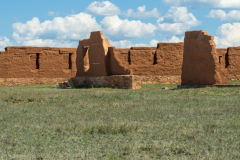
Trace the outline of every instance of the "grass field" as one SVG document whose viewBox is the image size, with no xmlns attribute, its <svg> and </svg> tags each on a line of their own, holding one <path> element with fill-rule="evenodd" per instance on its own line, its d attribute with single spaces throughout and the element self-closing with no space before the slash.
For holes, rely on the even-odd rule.
<svg viewBox="0 0 240 160">
<path fill-rule="evenodd" d="M 177 89 L 177 85 L 142 85 L 142 89 L 135 90 L 104 88 L 88 88 L 74 89 L 68 88 L 64 89 L 56 88 L 55 85 L 34 85 L 30 86 L 11 86 L 13 87 L 0 86 L 0 159 L 105 159 L 240 159 L 240 88 L 209 88 L 187 89 Z M 161 90 L 166 86 L 171 90 Z"/>
</svg>

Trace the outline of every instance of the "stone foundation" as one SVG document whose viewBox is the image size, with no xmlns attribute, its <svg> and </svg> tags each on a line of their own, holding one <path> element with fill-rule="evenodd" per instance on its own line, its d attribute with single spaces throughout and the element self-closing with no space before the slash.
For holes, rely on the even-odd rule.
<svg viewBox="0 0 240 160">
<path fill-rule="evenodd" d="M 132 75 L 113 75 L 115 76 L 110 76 L 92 77 L 73 77 L 68 80 L 68 84 L 72 87 L 80 86 L 84 86 L 103 87 L 113 87 L 129 89 L 137 89 L 141 88 L 141 82 Z"/>
<path fill-rule="evenodd" d="M 91 85 L 97 87 L 115 87 L 124 88 L 135 89 L 139 88 L 139 84 L 177 84 L 181 83 L 181 77 L 180 75 L 172 76 L 148 76 L 126 75 L 114 75 L 114 76 L 92 77 L 76 77 L 70 78 L 70 80 L 71 86 L 82 85 Z M 56 84 L 67 81 L 69 80 L 69 78 L 0 78 L 0 85 L 4 85 L 8 86 L 15 85 L 25 85 L 44 84 Z M 226 77 L 228 81 L 235 80 L 240 80 L 240 75 L 226 75 Z"/>
<path fill-rule="evenodd" d="M 236 80 L 240 80 L 240 75 L 227 75 L 225 76 L 228 81 L 232 81 L 231 80 L 233 81 Z"/>
<path fill-rule="evenodd" d="M 13 85 L 26 85 L 43 84 L 57 84 L 64 81 L 66 81 L 70 78 L 0 78 L 0 85 L 12 86 Z"/>
<path fill-rule="evenodd" d="M 104 87 L 113 87 L 129 89 L 137 89 L 141 88 L 141 84 L 173 84 L 180 83 L 181 79 L 181 76 L 147 76 L 127 75 L 114 75 L 112 76 L 90 77 L 74 77 L 69 79 L 68 83 L 71 87 L 82 86 Z"/>
<path fill-rule="evenodd" d="M 181 82 L 181 76 L 179 75 L 174 75 L 172 76 L 136 76 L 137 79 L 139 79 L 137 80 L 141 82 L 141 84 L 180 84 Z"/>
<path fill-rule="evenodd" d="M 180 89 L 186 89 L 195 88 L 199 88 L 214 87 L 223 88 L 228 87 L 226 88 L 235 87 L 240 87 L 240 85 L 178 85 L 177 88 Z"/>
<path fill-rule="evenodd" d="M 113 76 L 91 77 L 75 77 L 68 79 L 70 78 L 0 78 L 0 85 L 12 86 L 13 85 L 24 85 L 45 84 L 57 84 L 62 82 L 69 81 L 70 86 L 74 87 L 79 85 L 82 86 L 106 87 L 114 87 L 132 89 L 136 89 L 141 88 L 141 84 L 176 84 L 181 83 L 181 76 L 148 76 L 126 75 L 113 75 Z"/>
</svg>

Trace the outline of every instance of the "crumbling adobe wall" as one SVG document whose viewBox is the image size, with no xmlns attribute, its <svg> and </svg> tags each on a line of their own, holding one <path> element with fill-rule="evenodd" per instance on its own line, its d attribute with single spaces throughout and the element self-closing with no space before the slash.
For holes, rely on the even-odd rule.
<svg viewBox="0 0 240 160">
<path fill-rule="evenodd" d="M 221 69 L 219 62 L 219 58 L 216 49 L 216 45 L 214 41 L 214 37 L 208 34 L 205 31 L 201 30 L 199 31 L 191 31 L 185 32 L 184 45 L 183 63 L 182 68 L 182 75 L 181 77 L 182 81 L 181 85 L 204 85 L 221 84 L 226 83 L 226 79 L 224 74 L 222 70 Z"/>
<path fill-rule="evenodd" d="M 108 47 L 111 47 L 107 38 L 104 38 L 102 31 L 94 31 L 96 32 L 91 32 L 90 39 L 88 39 L 80 40 L 79 43 L 77 51 L 77 57 L 76 61 L 77 67 L 77 72 L 76 76 L 78 77 L 83 76 L 104 76 L 108 75 L 108 74 L 107 59 Z"/>
<path fill-rule="evenodd" d="M 181 75 L 181 71 L 183 55 L 183 50 L 184 44 L 182 43 L 158 43 L 158 47 L 132 47 L 132 48 L 128 50 L 128 60 L 124 59 L 122 54 L 121 49 L 114 49 L 113 51 L 117 60 L 117 61 L 121 62 L 126 71 L 126 69 L 130 70 L 132 75 L 151 76 L 158 76 L 177 75 Z"/>
<path fill-rule="evenodd" d="M 7 47 L 5 52 L 0 52 L 0 78 L 68 78 L 72 77 L 76 75 L 76 48 L 61 48 L 39 47 Z"/>
<path fill-rule="evenodd" d="M 240 75 L 240 62 L 239 64 L 240 60 L 240 47 L 229 47 L 227 50 L 226 59 L 225 57 L 226 61 L 226 69 L 229 75 Z"/>
<path fill-rule="evenodd" d="M 127 68 L 129 65 L 129 53 L 130 49 L 117 49 L 114 47 L 109 47 L 108 49 L 108 53 L 107 57 L 108 61 L 107 66 L 109 70 L 109 75 L 132 75 L 132 72 L 128 69 Z"/>
<path fill-rule="evenodd" d="M 178 43 L 158 43 L 158 45 L 156 53 L 156 66 L 159 66 L 159 71 L 161 75 L 181 75 L 182 71 L 183 53 L 184 47 L 184 43 L 182 42 Z"/>
<path fill-rule="evenodd" d="M 154 55 L 156 51 L 156 48 L 150 47 L 131 47 L 130 54 L 129 59 L 130 57 L 129 64 L 135 66 L 152 65 L 154 64 Z"/>
<path fill-rule="evenodd" d="M 77 77 L 86 76 L 92 76 L 99 77 L 97 76 L 118 75 L 130 75 L 153 76 L 178 75 L 181 75 L 181 71 L 183 52 L 183 43 L 159 43 L 157 47 L 132 47 L 129 49 L 120 49 L 110 46 L 107 38 L 104 38 L 102 31 L 97 31 L 93 32 L 92 31 L 89 39 L 80 40 L 77 51 L 77 57 L 76 61 L 77 65 Z"/>
<path fill-rule="evenodd" d="M 216 48 L 219 60 L 219 62 L 221 69 L 225 74 L 226 76 L 228 73 L 228 72 L 226 68 L 227 66 L 228 61 L 227 57 L 228 59 L 227 54 L 227 49 L 219 48 L 217 50 Z"/>
</svg>

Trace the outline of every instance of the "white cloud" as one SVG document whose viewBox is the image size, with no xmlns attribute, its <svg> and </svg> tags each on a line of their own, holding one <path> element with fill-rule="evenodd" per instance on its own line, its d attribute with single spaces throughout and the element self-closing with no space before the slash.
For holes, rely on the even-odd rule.
<svg viewBox="0 0 240 160">
<path fill-rule="evenodd" d="M 188 11 L 186 7 L 171 7 L 166 14 L 166 15 L 158 19 L 157 24 L 160 30 L 164 32 L 165 34 L 170 35 L 178 35 L 186 33 L 184 32 L 188 30 L 189 30 L 193 27 L 200 25 L 201 23 L 202 22 L 198 21 L 192 13 L 188 13 Z"/>
<path fill-rule="evenodd" d="M 190 1 L 188 0 L 162 0 L 165 4 L 175 6 L 179 6 L 184 2 Z"/>
<path fill-rule="evenodd" d="M 239 37 L 240 29 L 240 23 L 236 23 L 238 22 L 232 24 L 228 23 L 224 24 L 217 29 L 217 36 L 215 36 L 215 41 L 218 48 L 225 48 L 235 46 L 240 46 L 240 35 Z"/>
<path fill-rule="evenodd" d="M 59 14 L 59 12 L 49 11 L 48 10 L 48 15 L 51 16 L 58 16 Z"/>
<path fill-rule="evenodd" d="M 133 47 L 149 47 L 149 45 L 144 43 L 140 43 L 138 44 L 134 44 Z"/>
<path fill-rule="evenodd" d="M 159 43 L 159 41 L 154 39 L 152 39 L 149 43 L 150 47 L 157 47 L 157 43 Z"/>
<path fill-rule="evenodd" d="M 111 45 L 111 46 L 115 46 L 117 48 L 130 48 L 134 46 L 136 47 L 140 47 L 144 46 L 149 47 L 157 47 L 157 43 L 159 43 L 159 41 L 154 39 L 153 39 L 148 43 L 150 44 L 142 43 L 136 44 L 132 44 L 132 42 L 128 40 L 113 41 L 109 40 L 109 41 Z"/>
<path fill-rule="evenodd" d="M 181 38 L 179 38 L 175 36 L 171 37 L 173 38 L 168 39 L 164 38 L 163 42 L 167 42 L 174 43 L 183 42 L 184 40 L 184 36 Z"/>
<path fill-rule="evenodd" d="M 239 14 L 240 16 L 240 11 L 238 10 L 232 10 L 228 13 L 224 12 L 226 11 L 220 10 L 211 10 L 207 16 L 205 17 L 213 18 L 222 19 L 220 20 L 235 21 L 240 21 L 240 17 Z"/>
<path fill-rule="evenodd" d="M 93 15 L 106 16 L 117 15 L 121 13 L 120 9 L 118 8 L 120 7 L 115 6 L 115 5 L 108 1 L 104 1 L 100 2 L 95 1 L 93 2 L 86 8 L 86 12 Z"/>
<path fill-rule="evenodd" d="M 30 46 L 47 47 L 55 47 L 72 48 L 77 48 L 78 46 L 78 41 L 73 41 L 73 42 L 61 40 L 43 39 L 45 40 L 41 39 L 35 39 L 33 40 L 29 40 L 23 41 L 19 44 L 18 45 L 26 46 Z"/>
<path fill-rule="evenodd" d="M 5 47 L 9 46 L 10 44 L 11 46 L 10 40 L 6 37 L 5 36 L 3 37 L 0 36 L 0 51 L 5 51 Z"/>
<path fill-rule="evenodd" d="M 117 6 L 112 3 L 108 1 L 104 1 L 100 2 L 98 1 L 94 1 L 86 8 L 86 12 L 93 15 L 104 16 L 105 16 L 124 15 L 128 17 L 145 18 L 154 17 L 158 18 L 160 15 L 159 11 L 155 7 L 154 9 L 150 11 L 146 11 L 146 7 L 145 5 L 141 6 L 138 7 L 136 12 L 135 13 L 133 9 L 129 9 L 126 11 L 122 12 Z"/>
<path fill-rule="evenodd" d="M 134 20 L 130 21 L 127 19 L 122 20 L 117 16 L 107 16 L 109 17 L 105 17 L 101 22 L 103 29 L 105 34 L 110 36 L 112 40 L 113 39 L 116 40 L 131 39 L 147 37 L 154 35 L 155 30 L 156 32 L 157 27 L 154 25 L 150 23 L 147 24 L 142 22 L 138 20 L 136 21 Z"/>
<path fill-rule="evenodd" d="M 133 12 L 135 11 L 132 9 L 128 9 L 127 12 L 123 13 L 125 16 L 129 17 L 144 18 L 154 17 L 158 18 L 160 15 L 159 10 L 158 12 L 157 8 L 154 8 L 154 9 L 150 11 L 146 11 L 146 6 L 144 5 L 142 6 L 141 6 L 137 8 L 137 12 Z"/>
<path fill-rule="evenodd" d="M 194 7 L 201 7 L 214 8 L 231 9 L 239 9 L 240 7 L 240 1 L 238 0 L 162 0 L 165 4 L 175 6 L 188 5 Z"/>
<path fill-rule="evenodd" d="M 113 41 L 109 40 L 111 46 L 115 46 L 117 48 L 128 48 L 132 47 L 132 42 L 127 40 Z"/>
<path fill-rule="evenodd" d="M 90 32 L 92 31 L 101 30 L 101 26 L 97 23 L 95 18 L 88 14 L 84 13 L 79 13 L 79 14 L 67 16 L 65 18 L 59 17 L 55 17 L 52 21 L 48 20 L 41 23 L 40 23 L 39 19 L 35 17 L 31 20 L 24 23 L 18 22 L 13 24 L 12 26 L 14 31 L 13 33 L 13 37 L 19 44 L 22 41 L 38 39 L 69 39 L 78 40 L 89 37 Z"/>
</svg>

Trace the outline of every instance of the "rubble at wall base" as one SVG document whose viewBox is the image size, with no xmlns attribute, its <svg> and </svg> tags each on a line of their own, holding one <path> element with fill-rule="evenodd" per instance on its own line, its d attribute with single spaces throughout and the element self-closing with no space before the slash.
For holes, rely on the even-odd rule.
<svg viewBox="0 0 240 160">
<path fill-rule="evenodd" d="M 43 84 L 57 84 L 64 81 L 66 81 L 70 78 L 0 78 L 0 85 L 10 86 L 15 85 L 26 85 Z"/>
<path fill-rule="evenodd" d="M 72 87 L 73 86 L 81 85 L 84 86 L 91 85 L 95 87 L 116 87 L 121 88 L 136 89 L 141 88 L 141 84 L 180 84 L 181 82 L 181 77 L 180 75 L 162 76 L 148 76 L 128 75 L 115 75 L 111 76 L 91 77 L 75 77 L 68 79 L 70 78 L 0 78 L 0 85 L 12 86 L 13 85 L 24 85 L 45 84 L 57 84 L 63 82 L 69 81 Z M 228 81 L 235 80 L 240 80 L 240 75 L 226 75 L 226 77 Z"/>
<path fill-rule="evenodd" d="M 240 80 L 240 75 L 227 75 L 225 76 L 228 81 Z"/>
<path fill-rule="evenodd" d="M 85 76 L 81 77 L 73 77 L 68 80 L 68 84 L 72 87 L 83 86 L 90 87 L 88 86 L 97 87 L 108 87 L 130 89 L 137 89 L 141 88 L 141 83 L 135 79 L 135 76 L 129 75 L 116 75 L 112 76 L 108 76 L 94 77 L 89 77 Z"/>
<path fill-rule="evenodd" d="M 103 87 L 107 87 L 131 89 L 137 89 L 141 88 L 141 84 L 174 84 L 181 83 L 181 76 L 177 75 L 178 76 L 147 76 L 129 75 L 114 75 L 110 76 L 92 77 L 76 77 L 70 78 L 68 82 L 69 86 L 73 87 L 80 86 L 84 86 Z"/>
</svg>

